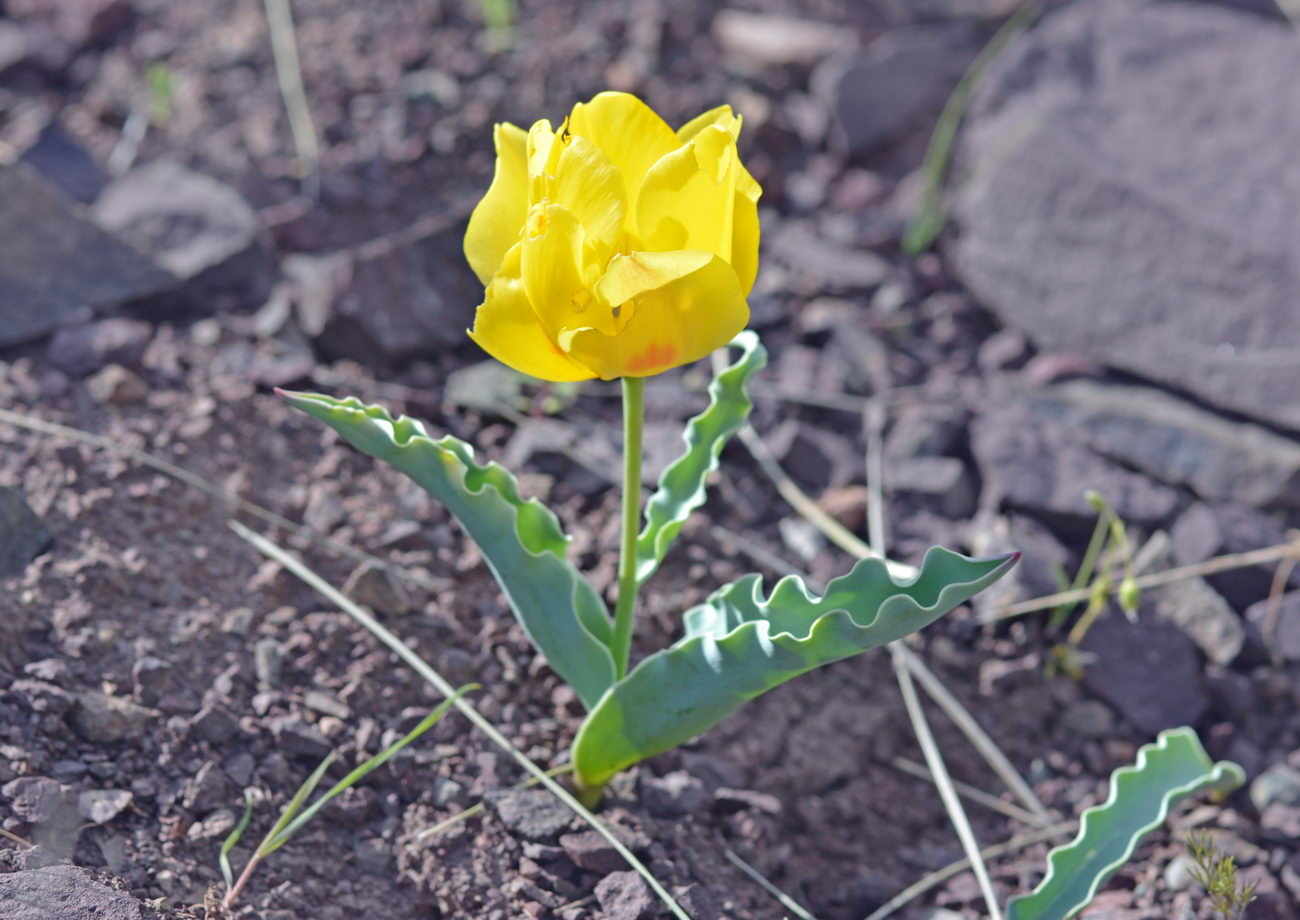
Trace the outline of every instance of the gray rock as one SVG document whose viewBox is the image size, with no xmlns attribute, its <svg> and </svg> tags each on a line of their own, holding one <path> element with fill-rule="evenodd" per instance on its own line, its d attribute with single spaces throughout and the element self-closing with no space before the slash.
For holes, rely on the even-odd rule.
<svg viewBox="0 0 1300 920">
<path fill-rule="evenodd" d="M 350 358 L 366 363 L 407 360 L 430 356 L 444 349 L 464 345 L 464 329 L 472 324 L 475 305 L 481 302 L 483 289 L 464 261 L 462 244 L 464 223 L 431 232 L 404 232 L 357 249 L 323 256 L 291 256 L 282 266 L 293 283 L 298 322 L 327 359 Z"/>
<path fill-rule="evenodd" d="M 1045 349 L 1067 350 L 1195 394 L 1202 401 L 1300 428 L 1300 363 L 1294 359 L 1300 347 L 1300 250 L 1292 244 L 1300 235 L 1300 174 L 1292 167 L 1300 139 L 1300 109 L 1290 102 L 1300 78 L 1300 46 L 1287 26 L 1207 6 L 1178 3 L 1135 5 L 1125 0 L 1079 3 L 1045 19 L 997 58 L 981 81 L 969 109 L 962 155 L 966 177 L 955 208 L 961 227 L 956 260 L 961 277 L 983 302 Z"/>
<path fill-rule="evenodd" d="M 138 362 L 152 335 L 152 328 L 148 323 L 122 318 L 111 318 L 96 322 L 62 327 L 52 337 L 47 350 L 47 358 L 52 365 L 71 375 L 83 376 L 98 370 L 108 364 L 133 365 Z"/>
<path fill-rule="evenodd" d="M 875 288 L 889 277 L 892 268 L 885 259 L 870 250 L 850 247 L 821 235 L 806 223 L 792 220 L 781 223 L 772 235 L 766 249 L 773 262 L 787 266 L 794 280 L 788 285 L 794 290 L 809 293 L 824 293 L 830 291 L 849 292 Z"/>
<path fill-rule="evenodd" d="M 436 807 L 445 808 L 451 806 L 458 806 L 463 807 L 468 804 L 469 798 L 465 787 L 457 781 L 444 777 L 439 776 L 434 779 L 434 789 L 433 796 Z"/>
<path fill-rule="evenodd" d="M 33 169 L 70 198 L 84 204 L 93 202 L 107 182 L 107 175 L 95 159 L 57 120 L 53 120 L 42 129 L 35 142 L 24 151 L 19 161 Z"/>
<path fill-rule="evenodd" d="M 1142 616 L 1138 623 L 1132 623 L 1114 610 L 1102 616 L 1090 629 L 1081 644 L 1081 651 L 1089 656 L 1084 668 L 1083 683 L 1094 695 L 1106 701 L 1132 725 L 1147 734 L 1153 735 L 1167 728 L 1195 724 L 1208 706 L 1196 647 L 1177 626 L 1149 616 Z"/>
<path fill-rule="evenodd" d="M 1 789 L 15 817 L 30 825 L 31 829 L 28 834 L 32 842 L 42 847 L 59 858 L 70 858 L 75 850 L 82 822 L 77 795 L 71 788 L 47 777 L 22 777 L 6 784 Z"/>
<path fill-rule="evenodd" d="M 1156 615 L 1178 626 L 1192 639 L 1210 661 L 1222 665 L 1230 664 L 1240 653 L 1244 644 L 1246 632 L 1241 619 L 1226 601 L 1203 578 L 1193 577 L 1173 582 L 1150 591 L 1151 598 Z"/>
<path fill-rule="evenodd" d="M 335 697 L 320 690 L 307 690 L 303 697 L 303 704 L 309 709 L 321 714 L 334 717 L 340 720 L 345 721 L 351 718 L 351 711 L 349 707 Z"/>
<path fill-rule="evenodd" d="M 1250 785 L 1249 794 L 1252 803 L 1258 811 L 1262 812 L 1275 803 L 1290 806 L 1300 806 L 1300 770 L 1290 764 L 1283 762 L 1274 764 L 1257 777 Z"/>
<path fill-rule="evenodd" d="M 648 920 L 655 914 L 656 904 L 653 894 L 644 880 L 636 871 L 613 871 L 596 884 L 595 893 L 606 920 Z"/>
<path fill-rule="evenodd" d="M 1245 615 L 1247 622 L 1258 632 L 1259 638 L 1270 655 L 1291 662 L 1300 661 L 1300 591 L 1291 591 L 1278 598 L 1275 607 L 1267 597 L 1246 608 Z"/>
<path fill-rule="evenodd" d="M 93 881 L 84 870 L 71 866 L 49 866 L 0 876 L 0 904 L 5 905 L 5 920 L 70 920 L 74 918 L 93 918 L 97 920 L 144 920 L 145 914 L 140 904 L 127 894 Z"/>
<path fill-rule="evenodd" d="M 127 809 L 133 801 L 132 791 L 119 789 L 108 789 L 106 790 L 87 790 L 80 793 L 78 799 L 78 808 L 80 816 L 85 820 L 97 825 L 107 823 Z"/>
<path fill-rule="evenodd" d="M 88 308 L 99 311 L 156 294 L 174 285 L 175 279 L 144 256 L 82 217 L 75 205 L 26 167 L 0 168 L 0 242 L 0 304 L 4 304 L 4 322 L 0 324 L 0 347 L 42 338 Z"/>
<path fill-rule="evenodd" d="M 917 127 L 930 127 L 978 49 L 970 28 L 960 25 L 903 28 L 887 32 L 858 54 L 826 58 L 812 78 L 813 89 L 831 114 L 835 144 L 852 156 L 864 153 Z"/>
<path fill-rule="evenodd" d="M 88 691 L 77 694 L 77 704 L 72 713 L 71 722 L 74 729 L 85 740 L 98 743 L 112 743 L 139 733 L 145 725 L 157 713 L 126 699 L 94 691 Z"/>
<path fill-rule="evenodd" d="M 158 160 L 137 168 L 109 184 L 91 209 L 96 222 L 148 255 L 183 282 L 174 295 L 150 303 L 158 311 L 184 306 L 210 312 L 223 300 L 231 300 L 240 305 L 257 306 L 265 302 L 272 280 L 271 259 L 257 214 L 235 190 L 210 177 L 192 171 L 172 161 Z"/>
<path fill-rule="evenodd" d="M 28 505 L 21 493 L 11 488 L 0 486 L 0 579 L 21 574 L 30 562 L 48 548 L 52 541 L 52 536 L 42 520 Z"/>
<path fill-rule="evenodd" d="M 1033 412 L 1079 432 L 1095 451 L 1171 484 L 1188 486 L 1207 500 L 1239 502 L 1262 508 L 1300 509 L 1300 442 L 1253 424 L 1228 420 L 1162 391 L 1148 387 L 1102 383 L 1090 380 L 1076 380 L 1032 392 L 1027 398 Z"/>
<path fill-rule="evenodd" d="M 1083 497 L 1085 492 L 1092 489 L 1104 495 L 1116 512 L 1126 521 L 1159 522 L 1170 516 L 1180 503 L 1177 492 L 1098 454 L 1086 445 L 1078 434 L 1042 413 L 1035 413 L 1033 404 L 1013 397 L 989 399 L 984 410 L 971 423 L 971 446 L 986 488 L 980 503 L 988 510 L 1001 503 L 1014 508 L 1084 521 L 1094 521 L 1096 513 Z"/>
<path fill-rule="evenodd" d="M 237 826 L 237 818 L 235 812 L 228 808 L 222 808 L 214 811 L 190 826 L 187 836 L 192 840 L 200 840 L 224 838 Z"/>
<path fill-rule="evenodd" d="M 530 840 L 541 841 L 554 837 L 570 827 L 575 815 L 561 802 L 546 790 L 495 790 L 484 795 L 484 803 L 511 832 Z"/>
</svg>

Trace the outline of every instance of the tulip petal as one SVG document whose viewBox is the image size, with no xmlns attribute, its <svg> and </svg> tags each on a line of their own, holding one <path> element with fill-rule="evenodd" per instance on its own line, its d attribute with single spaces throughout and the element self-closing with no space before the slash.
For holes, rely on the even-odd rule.
<svg viewBox="0 0 1300 920">
<path fill-rule="evenodd" d="M 717 125 L 727 130 L 738 142 L 744 118 L 733 113 L 731 106 L 724 104 L 706 112 L 688 122 L 677 131 L 678 138 L 684 144 L 688 142 L 706 127 Z M 757 202 L 761 194 L 761 187 L 742 163 L 737 179 L 737 187 L 751 202 Z"/>
<path fill-rule="evenodd" d="M 484 197 L 475 208 L 470 218 L 464 242 L 464 250 L 468 261 L 482 283 L 486 286 L 496 272 L 508 250 L 517 242 L 526 217 L 528 197 L 528 174 L 526 158 L 526 134 L 522 129 L 508 122 L 495 125 L 494 135 L 497 157 L 493 181 Z"/>
<path fill-rule="evenodd" d="M 538 204 L 530 211 L 524 233 L 521 258 L 522 276 L 529 300 L 543 327 L 557 340 L 562 330 L 591 327 L 612 336 L 617 330 L 617 323 L 610 310 L 606 309 L 592 296 L 589 281 L 595 282 L 599 270 L 591 260 L 583 227 L 571 212 L 557 204 Z"/>
<path fill-rule="evenodd" d="M 569 122 L 569 132 L 587 139 L 602 149 L 623 176 L 629 205 L 635 208 L 636 194 L 648 169 L 662 157 L 680 146 L 677 136 L 662 118 L 634 95 L 618 92 L 602 92 L 586 103 L 578 103 L 572 111 Z"/>
<path fill-rule="evenodd" d="M 484 303 L 478 307 L 473 328 L 467 334 L 493 357 L 515 370 L 540 379 L 560 382 L 590 379 L 595 374 L 562 351 L 545 331 L 529 302 L 522 278 L 518 275 L 521 246 L 516 246 L 507 256 L 503 268 L 487 287 Z"/>
<path fill-rule="evenodd" d="M 556 168 L 554 200 L 577 218 L 584 231 L 587 244 L 600 246 L 599 258 L 603 261 L 616 246 L 623 229 L 627 208 L 627 194 L 622 176 L 604 152 L 589 140 L 580 136 L 567 135 Z"/>
<path fill-rule="evenodd" d="M 696 249 L 711 252 L 727 260 L 731 259 L 738 159 L 734 137 L 720 125 L 710 125 L 700 130 L 687 145 L 663 157 L 650 168 L 638 193 L 636 213 L 637 225 L 643 249 L 662 252 L 683 249 Z"/>
<path fill-rule="evenodd" d="M 729 261 L 739 280 L 744 293 L 747 297 L 753 287 L 758 268 L 760 229 L 756 199 L 751 199 L 738 188 L 734 198 L 733 234 L 731 255 Z"/>
<path fill-rule="evenodd" d="M 612 280 L 598 282 L 600 290 L 611 293 L 639 290 L 625 327 L 618 335 L 609 336 L 589 327 L 564 336 L 559 340 L 571 356 L 607 381 L 624 376 L 645 377 L 700 359 L 730 341 L 748 323 L 749 311 L 736 274 L 724 259 L 705 252 L 638 252 L 611 262 Z M 651 290 L 645 287 L 654 280 L 664 280 L 663 285 Z"/>
</svg>

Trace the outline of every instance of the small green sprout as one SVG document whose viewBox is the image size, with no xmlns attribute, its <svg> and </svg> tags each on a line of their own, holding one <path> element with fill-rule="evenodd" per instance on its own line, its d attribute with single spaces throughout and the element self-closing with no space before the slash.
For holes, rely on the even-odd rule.
<svg viewBox="0 0 1300 920">
<path fill-rule="evenodd" d="M 1190 870 L 1190 875 L 1204 888 L 1215 910 L 1219 912 L 1225 920 L 1241 920 L 1248 905 L 1255 899 L 1257 883 L 1245 883 L 1238 878 L 1234 857 L 1219 850 L 1210 834 L 1196 831 L 1187 833 L 1185 845 L 1196 866 Z"/>
<path fill-rule="evenodd" d="M 371 772 L 378 768 L 436 724 L 455 701 L 468 692 L 479 689 L 479 684 L 468 684 L 459 688 L 454 695 L 445 700 L 402 738 L 386 749 L 355 768 L 304 810 L 303 805 L 314 791 L 334 761 L 336 755 L 332 751 L 299 787 L 273 826 L 255 850 L 236 881 L 228 856 L 247 828 L 255 805 L 255 797 L 251 790 L 245 790 L 245 808 L 240 821 L 221 846 L 218 861 L 227 891 L 221 902 L 221 909 L 229 910 L 235 903 L 255 868 L 263 859 L 284 845 L 331 800 L 354 785 Z"/>
<path fill-rule="evenodd" d="M 164 62 L 154 61 L 148 65 L 145 71 L 145 78 L 149 93 L 149 101 L 148 110 L 150 123 L 156 127 L 162 127 L 167 124 L 173 114 L 174 80 L 173 72 Z"/>
</svg>

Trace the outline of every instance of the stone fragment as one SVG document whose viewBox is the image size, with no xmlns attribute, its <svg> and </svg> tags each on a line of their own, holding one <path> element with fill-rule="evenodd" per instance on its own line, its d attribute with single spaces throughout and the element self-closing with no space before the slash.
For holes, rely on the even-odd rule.
<svg viewBox="0 0 1300 920">
<path fill-rule="evenodd" d="M 1241 652 L 1245 639 L 1245 628 L 1239 616 L 1221 596 L 1201 578 L 1193 577 L 1172 582 L 1151 591 L 1151 598 L 1156 615 L 1176 625 L 1193 640 L 1210 661 L 1222 665 L 1230 664 Z"/>
<path fill-rule="evenodd" d="M 1067 350 L 1192 394 L 1203 402 L 1300 429 L 1300 363 L 1293 359 L 1300 347 L 1300 252 L 1291 242 L 1300 237 L 1300 179 L 1291 165 L 1300 143 L 1300 109 L 1288 102 L 1300 78 L 1300 46 L 1289 26 L 1203 4 L 1102 1 L 1076 4 L 1045 17 L 996 58 L 979 82 L 967 112 L 960 158 L 966 167 L 954 210 L 961 228 L 955 259 L 961 278 L 983 303 L 1046 350 Z"/>
<path fill-rule="evenodd" d="M 317 760 L 323 759 L 331 751 L 331 746 L 322 733 L 313 726 L 292 716 L 284 716 L 271 719 L 271 728 L 281 750 L 288 754 L 302 756 Z"/>
<path fill-rule="evenodd" d="M 258 640 L 254 647 L 254 663 L 258 686 L 262 690 L 272 689 L 279 685 L 281 678 L 284 656 L 284 652 L 280 643 L 272 637 L 267 636 Z"/>
<path fill-rule="evenodd" d="M 369 607 L 377 613 L 395 616 L 403 616 L 411 612 L 412 607 L 410 599 L 402 585 L 394 579 L 388 570 L 369 563 L 362 563 L 350 575 L 343 589 L 344 593 L 358 603 Z"/>
<path fill-rule="evenodd" d="M 71 721 L 74 729 L 85 740 L 98 743 L 110 743 L 120 741 L 141 731 L 145 725 L 156 713 L 129 700 L 95 691 L 86 691 L 77 695 L 77 704 L 72 713 Z"/>
<path fill-rule="evenodd" d="M 70 920 L 74 918 L 93 918 L 97 920 L 144 920 L 145 914 L 139 902 L 122 892 L 93 881 L 85 871 L 73 866 L 57 865 L 0 875 L 0 904 L 5 905 L 5 920 Z"/>
<path fill-rule="evenodd" d="M 138 376 L 131 371 L 117 364 L 109 364 L 86 379 L 86 391 L 95 402 L 102 404 L 124 404 L 141 401 L 149 394 L 148 385 Z"/>
<path fill-rule="evenodd" d="M 62 327 L 52 337 L 47 350 L 47 358 L 52 365 L 72 376 L 85 376 L 109 364 L 133 365 L 138 362 L 152 335 L 152 328 L 148 323 L 122 318 L 111 318 L 94 322 Z"/>
<path fill-rule="evenodd" d="M 1300 591 L 1292 591 L 1280 596 L 1275 603 L 1266 597 L 1247 608 L 1244 615 L 1247 621 L 1258 635 L 1269 655 L 1289 662 L 1300 662 Z"/>
<path fill-rule="evenodd" d="M 1080 647 L 1089 657 L 1084 667 L 1083 682 L 1094 695 L 1106 701 L 1132 725 L 1145 734 L 1154 735 L 1167 728 L 1196 724 L 1208 705 L 1195 644 L 1176 626 L 1143 613 L 1136 624 L 1112 609 L 1096 621 L 1088 631 Z"/>
<path fill-rule="evenodd" d="M 481 302 L 483 289 L 464 261 L 462 246 L 465 224 L 428 232 L 406 231 L 353 250 L 321 256 L 294 255 L 284 261 L 283 269 L 294 285 L 294 297 L 299 324 L 327 359 L 349 358 L 366 363 L 407 361 L 464 344 L 464 329 L 472 324 L 475 305 Z"/>
<path fill-rule="evenodd" d="M 814 91 L 831 114 L 834 142 L 847 154 L 857 157 L 916 128 L 930 128 L 979 47 L 970 29 L 961 24 L 897 29 L 886 33 L 855 55 L 825 55 L 812 80 Z"/>
<path fill-rule="evenodd" d="M 990 402 L 974 419 L 971 429 L 971 446 L 986 488 L 980 504 L 989 509 L 1000 503 L 1013 508 L 1087 522 L 1095 520 L 1096 512 L 1083 497 L 1088 489 L 1100 492 L 1124 521 L 1144 523 L 1163 521 L 1177 509 L 1180 497 L 1173 490 L 1104 457 L 1087 447 L 1076 433 L 1033 411 L 1032 405 L 1010 398 Z"/>
<path fill-rule="evenodd" d="M 353 851 L 358 867 L 364 872 L 374 875 L 386 874 L 392 858 L 390 847 L 380 838 L 367 837 L 357 839 L 353 846 Z"/>
<path fill-rule="evenodd" d="M 200 709 L 190 721 L 190 727 L 195 736 L 214 745 L 220 745 L 230 740 L 238 731 L 238 723 L 231 714 L 219 706 L 207 705 Z"/>
<path fill-rule="evenodd" d="M 723 813 L 732 813 L 743 810 L 752 809 L 772 815 L 781 814 L 782 808 L 780 800 L 771 794 L 752 790 L 721 787 L 714 791 L 714 808 Z"/>
<path fill-rule="evenodd" d="M 1169 484 L 1187 486 L 1207 500 L 1237 502 L 1256 507 L 1300 510 L 1300 440 L 1277 434 L 1258 425 L 1230 420 L 1152 387 L 1103 383 L 1090 380 L 1075 380 L 1026 394 L 1031 412 L 1077 432 L 1093 450 Z"/>
<path fill-rule="evenodd" d="M 192 812 L 202 814 L 210 811 L 221 805 L 226 804 L 232 793 L 229 783 L 223 770 L 215 760 L 209 760 L 202 764 L 197 772 L 185 785 L 181 800 L 183 807 Z"/>
<path fill-rule="evenodd" d="M 575 815 L 561 802 L 546 790 L 495 790 L 484 795 L 485 804 L 511 832 L 530 840 L 543 841 L 554 837 L 569 827 Z"/>
<path fill-rule="evenodd" d="M 119 789 L 108 789 L 106 790 L 88 790 L 81 792 L 78 798 L 78 808 L 80 816 L 85 820 L 94 824 L 105 824 L 120 814 L 130 806 L 133 800 L 132 791 Z"/>
<path fill-rule="evenodd" d="M 648 920 L 655 915 L 656 902 L 647 884 L 637 872 L 628 870 L 613 872 L 606 876 L 596 885 L 595 893 L 606 920 Z"/>
<path fill-rule="evenodd" d="M 1250 784 L 1249 795 L 1252 803 L 1258 811 L 1263 812 L 1272 805 L 1279 804 L 1293 806 L 1300 806 L 1300 770 L 1288 763 L 1282 762 L 1270 766 Z"/>
<path fill-rule="evenodd" d="M 0 167 L 0 241 L 0 303 L 4 303 L 4 323 L 0 324 L 0 347 L 40 339 L 87 308 L 98 311 L 157 294 L 175 284 L 175 279 L 153 262 L 81 216 L 73 204 L 25 166 Z"/>
<path fill-rule="evenodd" d="M 223 301 L 231 301 L 237 305 L 254 306 L 264 303 L 271 286 L 271 261 L 258 216 L 251 206 L 232 188 L 169 160 L 157 160 L 135 169 L 112 182 L 93 205 L 92 214 L 97 223 L 151 257 L 183 282 L 176 295 L 150 304 L 159 311 L 181 306 L 211 312 Z"/>
<path fill-rule="evenodd" d="M 0 486 L 0 578 L 6 578 L 21 574 L 33 559 L 49 548 L 53 538 L 43 521 L 29 506 L 21 493 L 11 488 Z"/>
<path fill-rule="evenodd" d="M 809 18 L 750 12 L 736 9 L 722 9 L 715 15 L 712 24 L 712 32 L 723 52 L 751 65 L 766 66 L 811 65 L 832 53 L 850 51 L 856 47 L 857 41 L 853 32 L 831 23 L 819 22 Z"/>
<path fill-rule="evenodd" d="M 173 680 L 173 667 L 169 662 L 150 656 L 143 656 L 132 667 L 132 675 L 135 695 L 146 705 L 152 706 L 157 704 L 162 697 L 171 688 Z"/>
<path fill-rule="evenodd" d="M 966 520 L 976 509 L 978 497 L 975 483 L 964 462 L 954 457 L 936 456 L 920 456 L 894 464 L 889 468 L 886 483 L 887 490 L 896 495 L 905 495 L 919 499 L 946 517 L 955 520 Z"/>
<path fill-rule="evenodd" d="M 892 269 L 885 259 L 871 250 L 846 246 L 842 243 L 826 238 L 806 223 L 792 220 L 782 223 L 776 230 L 766 248 L 773 261 L 788 267 L 792 277 L 790 288 L 806 293 L 851 292 L 875 288 L 888 278 Z"/>
<path fill-rule="evenodd" d="M 6 784 L 0 789 L 14 815 L 30 826 L 29 837 L 32 842 L 44 848 L 59 858 L 70 858 L 75 849 L 82 821 L 77 794 L 70 788 L 49 777 L 21 777 Z"/>
<path fill-rule="evenodd" d="M 1170 530 L 1173 555 L 1178 565 L 1196 565 L 1217 556 L 1250 551 L 1287 542 L 1286 527 L 1273 516 L 1241 505 L 1195 503 L 1176 519 Z M 1277 564 L 1255 565 L 1207 575 L 1205 579 L 1240 611 L 1269 594 Z M 1300 588 L 1300 566 L 1291 572 L 1287 582 L 1291 588 Z"/>
<path fill-rule="evenodd" d="M 579 868 L 604 875 L 625 868 L 626 862 L 609 841 L 596 831 L 585 831 L 580 833 L 560 835 L 559 845 L 569 857 Z"/>
</svg>

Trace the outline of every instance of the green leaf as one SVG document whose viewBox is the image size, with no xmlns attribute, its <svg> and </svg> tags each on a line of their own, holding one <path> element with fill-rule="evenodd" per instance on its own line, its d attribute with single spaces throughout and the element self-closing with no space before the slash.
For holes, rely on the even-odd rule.
<svg viewBox="0 0 1300 920">
<path fill-rule="evenodd" d="M 647 757 L 666 751 L 711 728 L 746 702 L 790 679 L 817 667 L 890 642 L 921 629 L 998 579 L 1014 564 L 1019 555 L 973 560 L 939 547 L 929 550 L 918 575 L 909 581 L 894 582 L 881 560 L 860 560 L 849 573 L 830 582 L 824 597 L 812 597 L 803 581 L 793 576 L 781 579 L 765 601 L 760 576 L 749 575 L 715 592 L 707 602 L 685 613 L 686 636 L 671 647 L 646 657 L 627 677 L 614 684 L 589 715 L 574 743 L 575 772 L 584 787 L 599 788 L 615 773 Z"/>
<path fill-rule="evenodd" d="M 718 374 L 709 386 L 710 404 L 702 413 L 690 419 L 683 434 L 686 451 L 663 471 L 657 490 L 647 503 L 644 528 L 638 537 L 636 571 L 638 586 L 644 583 L 656 570 L 690 514 L 705 502 L 707 476 L 718 468 L 718 457 L 727 440 L 744 425 L 752 406 L 746 388 L 751 377 L 766 364 L 767 354 L 756 333 L 744 330 L 730 343 L 731 347 L 741 348 L 741 355 Z"/>
<path fill-rule="evenodd" d="M 477 545 L 525 631 L 556 672 L 573 687 L 587 708 L 592 708 L 615 678 L 614 662 L 608 646 L 613 632 L 607 609 L 597 593 L 566 558 L 568 540 L 554 514 L 535 499 L 522 500 L 515 477 L 496 463 L 477 464 L 471 446 L 453 437 L 431 440 L 420 422 L 405 416 L 394 419 L 380 406 L 366 406 L 354 397 L 341 400 L 317 394 L 285 393 L 292 404 L 328 424 L 358 449 L 395 466 L 447 507 Z"/>
<path fill-rule="evenodd" d="M 219 851 L 219 865 L 227 891 L 233 888 L 234 882 L 232 869 L 228 855 L 242 837 L 250 821 L 254 807 L 254 801 L 252 791 L 245 789 L 245 807 L 241 818 L 234 830 L 226 837 Z"/>
<path fill-rule="evenodd" d="M 1135 765 L 1118 768 L 1110 777 L 1110 793 L 1105 803 L 1085 810 L 1075 841 L 1049 852 L 1047 876 L 1031 894 L 1014 898 L 1008 903 L 1008 920 L 1065 920 L 1082 910 L 1109 876 L 1132 856 L 1141 839 L 1165 821 L 1171 807 L 1180 799 L 1209 787 L 1223 794 L 1241 786 L 1245 779 L 1242 769 L 1232 762 L 1212 763 L 1192 728 L 1184 727 L 1162 732 L 1155 743 L 1140 747 Z"/>
</svg>

